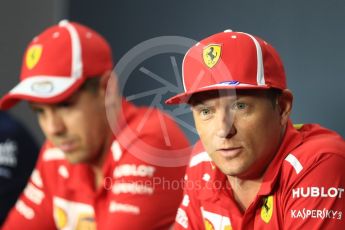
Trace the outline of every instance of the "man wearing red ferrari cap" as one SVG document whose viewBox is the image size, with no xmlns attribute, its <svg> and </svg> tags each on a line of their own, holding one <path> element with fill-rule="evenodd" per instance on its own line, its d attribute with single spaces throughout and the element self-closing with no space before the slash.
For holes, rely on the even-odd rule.
<svg viewBox="0 0 345 230">
<path fill-rule="evenodd" d="M 184 175 L 185 167 L 181 165 L 171 165 L 163 160 L 166 155 L 179 157 L 182 151 L 188 151 L 188 142 L 184 135 L 173 120 L 158 110 L 151 108 L 138 108 L 120 97 L 112 71 L 113 65 L 110 47 L 103 37 L 91 29 L 80 24 L 66 21 L 62 21 L 57 25 L 50 27 L 33 39 L 25 52 L 19 84 L 3 97 L 0 103 L 1 109 L 8 109 L 20 100 L 29 101 L 30 106 L 37 114 L 39 123 L 47 140 L 42 148 L 37 164 L 25 189 L 7 218 L 2 229 L 140 229 L 168 229 L 174 222 L 175 214 L 182 196 L 182 189 L 164 187 L 163 180 L 165 185 L 172 181 L 179 181 Z M 160 125 L 158 121 L 164 122 L 164 130 Z M 166 142 L 169 135 L 174 136 Z"/>
<path fill-rule="evenodd" d="M 293 125 L 289 118 L 292 106 L 293 95 L 287 88 L 283 65 L 276 50 L 265 41 L 255 36 L 240 32 L 233 32 L 229 30 L 211 36 L 199 42 L 188 51 L 183 62 L 183 79 L 185 92 L 167 100 L 168 104 L 187 103 L 191 106 L 196 127 L 201 140 L 195 146 L 186 176 L 184 196 L 176 217 L 175 229 L 342 229 L 345 225 L 345 170 L 345 143 L 341 136 L 316 124 Z"/>
</svg>

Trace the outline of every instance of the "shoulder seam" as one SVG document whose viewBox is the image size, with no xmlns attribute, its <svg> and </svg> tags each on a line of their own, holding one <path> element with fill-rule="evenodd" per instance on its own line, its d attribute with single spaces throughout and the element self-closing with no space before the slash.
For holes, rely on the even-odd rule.
<svg viewBox="0 0 345 230">
<path fill-rule="evenodd" d="M 285 161 L 289 162 L 296 172 L 296 174 L 299 174 L 303 169 L 303 167 L 299 160 L 291 153 L 290 154 L 289 153 L 285 159 Z"/>
<path fill-rule="evenodd" d="M 205 152 L 201 152 L 192 157 L 190 161 L 189 167 L 193 167 L 203 162 L 210 162 L 211 160 L 211 159 L 208 154 L 208 153 L 204 151 Z"/>
<path fill-rule="evenodd" d="M 63 151 L 58 148 L 49 148 L 44 151 L 43 157 L 43 161 L 61 160 L 65 159 L 65 155 L 64 155 Z"/>
</svg>

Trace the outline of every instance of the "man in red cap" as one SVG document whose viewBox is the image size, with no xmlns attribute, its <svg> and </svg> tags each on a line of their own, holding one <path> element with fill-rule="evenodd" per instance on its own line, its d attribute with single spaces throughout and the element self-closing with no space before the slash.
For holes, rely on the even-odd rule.
<svg viewBox="0 0 345 230">
<path fill-rule="evenodd" d="M 166 229 L 173 224 L 177 209 L 182 197 L 182 188 L 172 188 L 166 185 L 179 180 L 184 176 L 185 168 L 184 164 L 169 163 L 169 157 L 180 157 L 182 152 L 188 151 L 188 141 L 175 122 L 157 109 L 142 107 L 138 108 L 120 97 L 112 71 L 113 65 L 110 47 L 103 37 L 91 29 L 80 24 L 66 21 L 62 21 L 57 25 L 50 27 L 33 39 L 25 51 L 19 84 L 3 97 L 0 103 L 1 109 L 8 109 L 20 100 L 29 101 L 30 106 L 37 114 L 39 123 L 47 140 L 42 148 L 37 164 L 23 193 L 8 216 L 2 229 L 155 229 Z"/>
<path fill-rule="evenodd" d="M 186 176 L 184 196 L 176 217 L 176 229 L 342 229 L 345 225 L 345 170 L 345 143 L 341 136 L 316 124 L 293 125 L 289 118 L 292 106 L 293 95 L 287 88 L 283 65 L 275 49 L 265 41 L 252 35 L 228 30 L 211 36 L 199 42 L 188 51 L 183 62 L 183 79 L 185 92 L 167 100 L 168 104 L 188 103 L 191 107 L 196 127 L 201 140 L 195 146 Z"/>
</svg>

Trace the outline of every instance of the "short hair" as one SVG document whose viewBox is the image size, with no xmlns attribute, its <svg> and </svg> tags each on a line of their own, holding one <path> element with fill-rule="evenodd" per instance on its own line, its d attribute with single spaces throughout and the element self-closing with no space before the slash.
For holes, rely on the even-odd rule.
<svg viewBox="0 0 345 230">
<path fill-rule="evenodd" d="M 277 100 L 282 94 L 282 90 L 277 88 L 271 88 L 267 90 L 265 90 L 265 93 L 268 99 L 270 99 L 270 100 L 272 104 L 273 108 L 275 108 L 277 104 Z"/>
<path fill-rule="evenodd" d="M 95 94 L 96 93 L 97 93 L 99 88 L 100 82 L 100 77 L 89 77 L 91 78 L 87 78 L 84 82 L 79 89 L 81 91 L 88 91 Z"/>
</svg>

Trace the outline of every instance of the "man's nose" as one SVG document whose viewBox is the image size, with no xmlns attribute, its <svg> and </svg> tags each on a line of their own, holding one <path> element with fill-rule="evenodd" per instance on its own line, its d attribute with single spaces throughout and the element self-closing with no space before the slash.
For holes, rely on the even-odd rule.
<svg viewBox="0 0 345 230">
<path fill-rule="evenodd" d="M 216 135 L 221 138 L 230 138 L 234 135 L 236 134 L 236 129 L 234 123 L 234 114 L 230 113 L 232 112 L 225 111 L 223 111 L 219 113 L 217 117 L 218 122 L 217 123 L 217 130 Z"/>
</svg>

